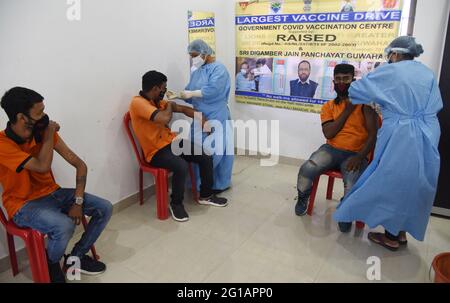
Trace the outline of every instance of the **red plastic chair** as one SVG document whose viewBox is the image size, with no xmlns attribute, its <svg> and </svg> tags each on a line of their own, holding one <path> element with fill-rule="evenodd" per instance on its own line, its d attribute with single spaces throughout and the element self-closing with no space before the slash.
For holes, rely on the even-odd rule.
<svg viewBox="0 0 450 303">
<path fill-rule="evenodd" d="M 152 167 L 151 165 L 146 162 L 142 149 L 139 149 L 134 137 L 130 123 L 131 119 L 129 112 L 124 115 L 123 121 L 126 132 L 131 143 L 137 160 L 139 165 L 139 183 L 140 205 L 142 205 L 144 201 L 143 180 L 143 173 L 146 172 L 152 174 L 154 178 L 156 187 L 157 215 L 158 219 L 165 220 L 169 217 L 168 208 L 168 179 L 169 171 L 166 169 Z M 195 178 L 191 164 L 189 164 L 189 171 L 191 179 L 192 193 L 195 201 L 198 201 Z"/>
<path fill-rule="evenodd" d="M 333 191 L 334 183 L 335 178 L 340 178 L 342 179 L 343 177 L 340 171 L 336 170 L 329 170 L 322 174 L 328 176 L 328 181 L 326 197 L 327 200 L 331 200 Z M 308 215 L 311 216 L 314 205 L 316 195 L 320 178 L 320 176 L 319 176 L 313 181 L 313 185 L 311 190 L 310 199 L 307 212 Z M 362 222 L 358 221 L 356 223 L 356 227 L 362 229 L 366 225 Z"/>
<path fill-rule="evenodd" d="M 14 240 L 14 236 L 20 237 L 24 241 L 28 256 L 33 280 L 36 283 L 50 283 L 45 244 L 45 235 L 36 230 L 29 228 L 20 228 L 12 220 L 7 220 L 2 210 L 0 208 L 0 221 L 5 228 L 11 266 L 13 276 L 16 276 L 19 272 L 16 252 Z M 99 259 L 94 246 L 92 245 L 91 250 L 94 258 Z M 83 216 L 82 222 L 85 229 L 86 228 L 87 222 L 85 217 Z"/>
<path fill-rule="evenodd" d="M 0 208 L 0 220 L 5 228 L 12 272 L 15 277 L 19 271 L 14 241 L 13 237 L 15 236 L 19 237 L 24 241 L 29 260 L 33 281 L 37 283 L 50 283 L 50 280 L 47 263 L 47 259 L 45 249 L 44 235 L 38 231 L 27 228 L 20 228 L 11 221 L 7 220 L 2 210 Z"/>
<path fill-rule="evenodd" d="M 334 186 L 334 182 L 336 178 L 344 178 L 339 170 L 329 170 L 322 174 L 328 176 L 328 180 L 326 198 L 327 200 L 331 200 Z M 313 185 L 311 191 L 309 203 L 307 211 L 307 215 L 311 216 L 314 205 L 316 195 L 320 179 L 320 175 L 313 181 Z M 365 227 L 365 223 L 360 221 L 356 221 L 356 227 L 361 229 Z M 374 151 L 371 151 L 369 155 L 369 164 L 373 159 Z M 378 118 L 378 127 L 381 127 L 382 121 L 380 115 Z"/>
</svg>

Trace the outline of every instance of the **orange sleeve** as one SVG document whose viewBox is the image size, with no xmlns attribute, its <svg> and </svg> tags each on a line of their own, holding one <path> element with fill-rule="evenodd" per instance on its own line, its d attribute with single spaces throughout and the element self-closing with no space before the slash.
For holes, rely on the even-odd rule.
<svg viewBox="0 0 450 303">
<path fill-rule="evenodd" d="M 4 166 L 10 170 L 18 173 L 22 170 L 24 165 L 28 161 L 33 157 L 28 153 L 21 150 L 17 144 L 10 140 L 5 138 L 0 140 L 0 165 Z"/>
<path fill-rule="evenodd" d="M 156 107 L 147 102 L 143 100 L 136 99 L 131 102 L 130 107 L 130 109 L 129 107 L 130 112 L 133 116 L 142 118 L 148 120 L 150 120 L 152 116 L 154 116 L 156 111 L 159 111 Z"/>
<path fill-rule="evenodd" d="M 330 104 L 330 101 L 329 101 L 322 106 L 320 117 L 321 115 L 321 122 L 322 124 L 326 122 L 333 121 L 334 119 L 332 111 Z"/>
</svg>

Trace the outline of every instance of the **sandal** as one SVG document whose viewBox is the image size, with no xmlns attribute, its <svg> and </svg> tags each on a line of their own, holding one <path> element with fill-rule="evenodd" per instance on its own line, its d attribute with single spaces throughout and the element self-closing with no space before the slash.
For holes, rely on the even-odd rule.
<svg viewBox="0 0 450 303">
<path fill-rule="evenodd" d="M 392 251 L 396 251 L 400 248 L 398 247 L 388 245 L 384 238 L 384 233 L 374 232 L 369 232 L 368 237 L 369 240 L 386 248 Z"/>
<path fill-rule="evenodd" d="M 406 232 L 402 231 L 399 234 L 399 240 L 400 241 L 398 241 L 401 246 L 406 246 L 408 242 L 406 239 Z M 402 238 L 404 238 L 404 240 L 400 240 Z"/>
</svg>

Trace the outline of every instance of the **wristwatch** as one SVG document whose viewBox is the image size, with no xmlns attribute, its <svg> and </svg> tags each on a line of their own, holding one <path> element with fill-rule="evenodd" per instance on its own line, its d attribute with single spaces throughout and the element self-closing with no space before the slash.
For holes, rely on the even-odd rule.
<svg viewBox="0 0 450 303">
<path fill-rule="evenodd" d="M 75 200 L 75 204 L 81 206 L 82 206 L 84 202 L 84 198 L 82 197 L 76 197 Z"/>
</svg>

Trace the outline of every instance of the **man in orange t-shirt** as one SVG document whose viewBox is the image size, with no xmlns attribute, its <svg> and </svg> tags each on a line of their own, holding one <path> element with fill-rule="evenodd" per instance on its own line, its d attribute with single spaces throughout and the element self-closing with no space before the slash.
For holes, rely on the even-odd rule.
<svg viewBox="0 0 450 303">
<path fill-rule="evenodd" d="M 178 112 L 195 119 L 195 110 L 191 107 L 180 105 L 174 102 L 163 100 L 167 89 L 167 76 L 157 71 L 150 71 L 142 76 L 142 89 L 138 96 L 133 97 L 129 107 L 132 127 L 143 151 L 145 159 L 153 167 L 169 169 L 173 174 L 172 179 L 172 194 L 169 208 L 173 219 L 180 222 L 188 221 L 189 216 L 183 205 L 185 185 L 188 169 L 188 162 L 198 163 L 201 178 L 199 204 L 223 207 L 228 204 L 227 199 L 215 196 L 212 188 L 214 179 L 213 172 L 213 162 L 212 157 L 206 154 L 201 146 L 196 146 L 192 141 L 176 139 L 176 134 L 172 132 L 168 126 L 174 112 Z M 206 122 L 204 116 L 200 114 L 202 125 Z M 174 150 L 181 148 L 182 154 L 174 153 Z"/>
<path fill-rule="evenodd" d="M 300 168 L 297 181 L 298 199 L 295 208 L 296 214 L 300 216 L 306 214 L 313 180 L 326 171 L 332 169 L 339 169 L 343 175 L 344 187 L 344 195 L 348 193 L 359 177 L 367 166 L 367 157 L 369 153 L 375 146 L 377 130 L 377 115 L 371 107 L 362 105 L 353 105 L 348 97 L 348 90 L 354 78 L 355 72 L 354 66 L 349 64 L 337 64 L 334 70 L 334 85 L 337 97 L 324 104 L 321 111 L 322 131 L 327 140 Z M 339 222 L 339 227 L 342 232 L 346 232 L 350 230 L 352 222 Z"/>
<path fill-rule="evenodd" d="M 86 183 L 87 165 L 73 152 L 68 147 L 57 133 L 60 127 L 56 122 L 50 121 L 44 110 L 43 97 L 35 91 L 21 87 L 14 87 L 6 92 L 1 100 L 1 106 L 5 111 L 9 119 L 6 129 L 0 133 L 0 183 L 3 188 L 2 201 L 9 218 L 19 227 L 35 229 L 48 236 L 47 254 L 49 274 L 51 282 L 65 282 L 65 278 L 60 265 L 60 260 L 64 255 L 67 245 L 75 230 L 75 225 L 80 224 L 83 215 L 89 215 L 91 219 L 85 233 L 75 245 L 70 254 L 66 256 L 65 265 L 72 263 L 78 258 L 81 273 L 92 275 L 99 274 L 106 270 L 105 264 L 90 257 L 86 254 L 107 225 L 112 213 L 112 206 L 110 202 L 84 192 Z M 51 167 L 54 149 L 70 164 L 76 168 L 76 189 L 63 189 L 56 184 L 51 171 Z"/>
</svg>

